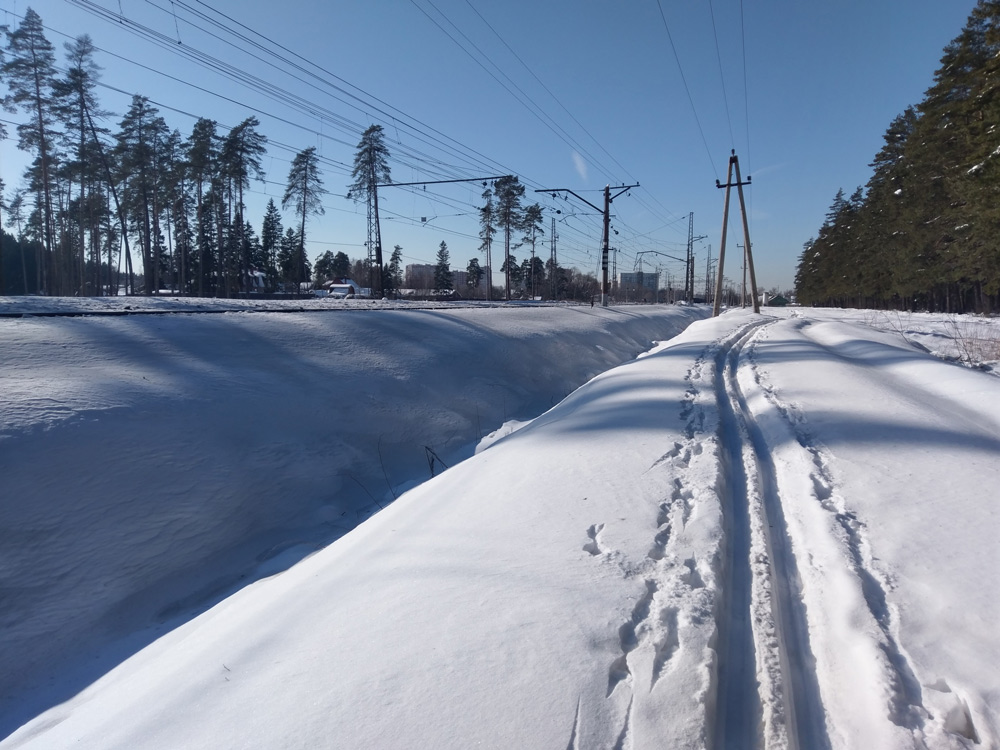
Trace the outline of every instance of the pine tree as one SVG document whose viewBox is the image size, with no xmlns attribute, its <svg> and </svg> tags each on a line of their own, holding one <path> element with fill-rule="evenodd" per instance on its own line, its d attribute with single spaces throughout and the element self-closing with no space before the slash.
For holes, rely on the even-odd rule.
<svg viewBox="0 0 1000 750">
<path fill-rule="evenodd" d="M 386 277 L 387 283 L 387 289 L 395 293 L 401 288 L 403 281 L 402 256 L 402 248 L 399 244 L 395 245 L 389 261 Z"/>
<path fill-rule="evenodd" d="M 251 116 L 232 129 L 222 143 L 220 158 L 221 169 L 229 184 L 230 208 L 230 225 L 236 228 L 235 245 L 242 249 L 246 247 L 245 239 L 241 234 L 246 224 L 244 217 L 245 206 L 243 198 L 244 190 L 249 187 L 251 177 L 263 181 L 265 176 L 262 166 L 262 159 L 266 151 L 267 138 L 258 132 L 259 122 L 256 117 Z M 245 291 L 249 280 L 249 259 L 241 251 L 239 257 L 233 260 L 233 266 L 238 275 L 240 285 Z"/>
<path fill-rule="evenodd" d="M 67 165 L 71 179 L 76 179 L 78 190 L 76 218 L 77 226 L 76 268 L 78 268 L 76 291 L 80 294 L 86 294 L 88 285 L 86 277 L 86 237 L 91 234 L 91 263 L 98 275 L 91 281 L 96 293 L 100 291 L 100 226 L 103 222 L 106 204 L 101 200 L 103 191 L 99 157 L 96 152 L 100 145 L 94 142 L 96 126 L 91 127 L 95 119 L 107 116 L 99 108 L 95 92 L 101 70 L 94 60 L 95 47 L 90 37 L 84 34 L 65 46 L 69 68 L 64 77 L 53 82 L 56 112 L 66 127 L 67 142 L 71 142 L 76 158 Z M 91 192 L 97 193 L 97 200 L 91 199 Z"/>
<path fill-rule="evenodd" d="M 55 175 L 53 132 L 55 118 L 52 85 L 55 78 L 55 61 L 54 46 L 46 39 L 41 17 L 29 7 L 17 29 L 8 33 L 8 58 L 0 68 L 0 74 L 7 83 L 10 92 L 9 100 L 12 105 L 24 108 L 29 115 L 28 121 L 18 126 L 19 148 L 36 153 L 32 183 L 35 194 L 35 206 L 41 227 L 39 232 L 43 255 L 38 258 L 38 290 L 50 293 L 49 283 L 51 256 L 54 251 L 54 222 L 52 192 Z"/>
<path fill-rule="evenodd" d="M 156 148 L 166 126 L 146 97 L 134 95 L 129 110 L 121 121 L 116 150 L 121 179 L 123 183 L 122 198 L 130 220 L 130 228 L 139 234 L 143 265 L 144 291 L 147 295 L 158 289 L 159 272 L 158 257 L 154 259 L 154 252 L 158 252 L 159 239 L 154 237 L 154 219 L 156 212 L 155 196 L 157 189 Z"/>
<path fill-rule="evenodd" d="M 346 279 L 350 278 L 351 272 L 351 262 L 349 256 L 342 251 L 338 251 L 333 257 L 332 272 L 334 277 L 340 279 Z"/>
<path fill-rule="evenodd" d="M 297 232 L 289 226 L 281 239 L 278 252 L 278 263 L 280 271 L 286 290 L 292 290 L 298 294 L 300 280 L 310 278 L 311 274 L 311 268 L 308 259 L 303 257 L 301 251 L 301 244 Z"/>
<path fill-rule="evenodd" d="M 478 290 L 485 274 L 485 271 L 480 264 L 478 258 L 473 257 L 469 262 L 466 269 L 467 277 L 467 284 L 471 289 Z"/>
<path fill-rule="evenodd" d="M 522 242 L 530 247 L 530 262 L 527 258 L 525 262 L 526 267 L 522 267 L 521 277 L 529 288 L 530 294 L 534 299 L 536 284 L 544 283 L 544 264 L 541 259 L 536 257 L 536 245 L 540 237 L 544 235 L 544 218 L 543 209 L 537 202 L 524 207 L 520 229 L 525 233 Z"/>
<path fill-rule="evenodd" d="M 197 277 L 196 294 L 201 297 L 214 292 L 213 270 L 215 266 L 216 243 L 215 222 L 215 197 L 219 192 L 211 190 L 218 173 L 219 146 L 215 121 L 201 117 L 195 124 L 187 142 L 187 149 L 189 177 L 193 185 L 195 194 L 195 220 L 194 233 L 197 250 L 196 255 Z"/>
<path fill-rule="evenodd" d="M 318 286 L 337 277 L 334 271 L 334 256 L 333 252 L 328 250 L 318 257 L 313 267 L 314 283 Z"/>
<path fill-rule="evenodd" d="M 487 300 L 492 300 L 493 287 L 492 282 L 492 262 L 491 253 L 493 238 L 497 230 L 496 223 L 496 206 L 494 202 L 492 190 L 487 189 L 481 194 L 485 204 L 479 209 L 480 223 L 480 237 L 482 241 L 479 250 L 484 253 L 486 266 L 485 270 L 487 285 Z"/>
<path fill-rule="evenodd" d="M 504 176 L 495 181 L 495 185 L 497 224 L 504 229 L 504 241 L 505 261 L 503 270 L 505 271 L 505 298 L 510 301 L 511 295 L 511 271 L 513 267 L 510 254 L 517 246 L 512 247 L 511 241 L 513 233 L 522 225 L 522 218 L 521 199 L 524 195 L 525 189 L 516 176 Z"/>
<path fill-rule="evenodd" d="M 447 291 L 454 289 L 453 280 L 453 276 L 450 266 L 450 258 L 448 249 L 445 241 L 441 241 L 437 254 L 434 275 L 434 286 L 436 291 Z"/>
<path fill-rule="evenodd" d="M 295 155 L 290 168 L 286 190 L 282 202 L 282 208 L 293 205 L 300 220 L 300 227 L 298 238 L 300 243 L 299 254 L 299 267 L 305 270 L 306 262 L 304 245 L 305 239 L 306 219 L 308 215 L 324 214 L 324 210 L 321 201 L 322 196 L 325 192 L 319 170 L 315 147 L 309 147 Z"/>
</svg>

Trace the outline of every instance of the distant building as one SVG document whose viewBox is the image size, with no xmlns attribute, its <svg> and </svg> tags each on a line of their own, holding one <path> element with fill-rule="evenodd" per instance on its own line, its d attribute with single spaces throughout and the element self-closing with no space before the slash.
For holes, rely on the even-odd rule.
<svg viewBox="0 0 1000 750">
<path fill-rule="evenodd" d="M 659 288 L 659 273 L 655 272 L 623 272 L 619 274 L 619 285 L 618 298 L 625 301 L 656 301 Z"/>
<path fill-rule="evenodd" d="M 410 264 L 405 267 L 404 282 L 403 287 L 418 290 L 428 290 L 434 288 L 434 275 L 436 266 L 432 264 Z"/>
</svg>

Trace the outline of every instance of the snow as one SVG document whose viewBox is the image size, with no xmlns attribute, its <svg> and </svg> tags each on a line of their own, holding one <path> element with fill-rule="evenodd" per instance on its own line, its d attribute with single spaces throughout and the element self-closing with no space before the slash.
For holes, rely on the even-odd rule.
<svg viewBox="0 0 1000 750">
<path fill-rule="evenodd" d="M 0 747 L 173 748 L 279 747 L 464 748 L 1000 748 L 999 518 L 991 491 L 1000 479 L 1000 381 L 964 339 L 1000 342 L 1000 326 L 983 319 L 788 308 L 755 315 L 738 309 L 711 320 L 702 306 L 419 308 L 376 301 L 374 309 L 288 312 L 264 311 L 0 319 L 2 594 Z M 25 301 L 18 313 L 46 313 L 46 301 Z M 107 302 L 186 309 L 184 302 Z"/>
</svg>

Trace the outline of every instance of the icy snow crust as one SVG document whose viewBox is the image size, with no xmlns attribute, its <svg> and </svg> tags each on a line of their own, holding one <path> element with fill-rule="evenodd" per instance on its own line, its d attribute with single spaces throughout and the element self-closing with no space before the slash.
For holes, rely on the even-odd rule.
<svg viewBox="0 0 1000 750">
<path fill-rule="evenodd" d="M 177 748 L 723 748 L 1000 748 L 1000 656 L 996 487 L 1000 478 L 1000 380 L 986 372 L 942 361 L 864 313 L 798 310 L 760 316 L 738 311 L 697 323 L 640 357 L 597 376 L 527 425 L 513 413 L 492 421 L 481 451 L 410 491 L 338 540 L 289 568 L 245 586 L 114 666 L 75 696 L 19 727 L 0 747 Z M 172 386 L 173 416 L 206 408 L 148 348 L 129 365 L 135 393 L 100 439 L 109 440 L 131 419 L 150 422 L 128 455 L 173 457 L 178 447 L 167 418 L 141 419 L 145 400 Z M 58 498 L 59 515 L 78 505 L 109 506 L 105 493 L 122 485 L 121 470 L 98 493 L 85 485 L 95 473 L 61 467 L 83 444 L 66 436 L 47 461 L 49 476 L 79 486 L 73 502 Z M 223 337 L 204 335 L 217 347 L 198 366 L 260 396 L 268 367 L 226 354 Z M 579 346 L 592 358 L 612 315 L 638 316 L 628 326 L 681 324 L 677 315 L 632 308 L 590 311 L 601 323 L 558 352 L 563 364 Z M 86 567 L 92 553 L 61 545 L 22 567 L 43 589 L 56 579 L 49 567 Z M 558 318 L 571 310 L 426 314 L 430 330 L 471 325 L 468 315 Z M 59 324 L 59 334 L 25 333 L 27 339 L 51 342 L 46 354 L 14 356 L 37 375 L 74 337 Z M 181 431 L 216 472 L 239 454 L 220 451 L 218 434 Z M 319 383 L 292 381 L 284 405 L 301 409 L 283 434 L 292 441 Z M 6 489 L 9 447 L 67 428 L 53 418 L 1 441 Z M 453 365 L 455 381 L 467 382 L 491 347 L 478 340 L 477 356 Z M 227 333 L 235 342 L 255 339 L 258 315 L 241 315 Z M 282 434 L 277 414 L 265 414 L 258 461 Z M 296 451 L 320 451 L 326 437 L 315 428 L 297 439 Z M 317 471 L 315 455 L 284 459 L 284 484 L 300 459 Z M 69 524 L 65 518 L 41 514 L 37 530 Z M 284 343 L 309 323 L 285 328 L 272 320 Z M 416 371 L 417 345 L 395 372 Z M 15 496 L 51 500 L 25 483 Z M 135 612 L 126 601 L 101 626 Z M 379 380 L 368 391 L 386 399 L 393 391 Z M 907 330 L 945 331 L 917 318 Z M 420 393 L 427 400 L 448 382 L 437 380 Z M 148 532 L 132 548 L 155 546 L 157 534 Z M 125 567 L 129 557 L 111 552 L 108 565 Z M 66 371 L 81 369 L 79 354 L 66 356 Z M 155 472 L 146 494 L 169 483 Z M 490 368 L 518 357 L 509 348 Z M 239 403 L 216 415 L 231 419 Z M 247 420 L 240 438 L 256 434 Z M 158 331 L 156 341 L 180 342 Z"/>
</svg>

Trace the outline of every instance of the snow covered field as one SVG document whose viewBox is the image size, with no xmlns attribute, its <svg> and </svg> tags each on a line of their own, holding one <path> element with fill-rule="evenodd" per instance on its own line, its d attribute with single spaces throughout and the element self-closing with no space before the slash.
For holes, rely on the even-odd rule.
<svg viewBox="0 0 1000 750">
<path fill-rule="evenodd" d="M 992 322 L 852 311 L 786 310 L 759 316 L 736 310 L 712 321 L 693 308 L 524 308 L 0 318 L 0 603 L 1 747 L 58 748 L 730 748 L 1000 748 L 1000 628 L 997 488 L 1000 477 L 1000 381 L 991 371 L 942 360 L 987 360 L 1000 332 Z"/>
</svg>

